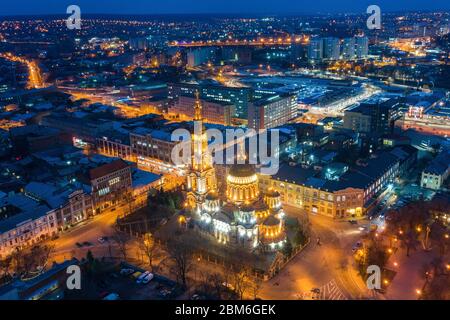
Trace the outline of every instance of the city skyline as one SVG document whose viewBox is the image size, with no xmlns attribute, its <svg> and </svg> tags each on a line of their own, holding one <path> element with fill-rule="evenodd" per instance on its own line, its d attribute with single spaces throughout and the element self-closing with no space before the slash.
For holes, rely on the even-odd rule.
<svg viewBox="0 0 450 320">
<path fill-rule="evenodd" d="M 0 13 L 33 14 L 3 17 L 0 26 L 0 300 L 133 300 L 156 301 L 154 310 L 165 313 L 169 300 L 176 300 L 168 312 L 180 316 L 195 313 L 211 318 L 221 304 L 228 315 L 260 315 L 264 305 L 277 306 L 270 315 L 286 313 L 279 300 L 357 300 L 424 300 L 450 300 L 450 28 L 450 13 L 433 7 L 450 7 L 440 0 L 429 4 L 420 2 L 318 1 L 186 1 L 40 1 L 7 2 Z M 382 12 L 366 13 L 370 4 L 379 4 Z M 355 13 L 309 14 L 321 10 Z M 65 13 L 68 5 L 80 5 L 73 13 Z M 248 300 L 245 306 L 235 300 Z M 291 306 L 303 308 L 300 301 Z"/>
</svg>

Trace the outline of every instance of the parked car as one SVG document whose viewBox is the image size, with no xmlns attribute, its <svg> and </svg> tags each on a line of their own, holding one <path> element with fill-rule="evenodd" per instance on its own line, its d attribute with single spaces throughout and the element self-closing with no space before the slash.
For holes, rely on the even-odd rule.
<svg viewBox="0 0 450 320">
<path fill-rule="evenodd" d="M 128 268 L 123 268 L 125 269 L 121 269 L 120 274 L 126 276 L 133 274 L 135 271 L 134 269 Z"/>
<path fill-rule="evenodd" d="M 137 278 L 136 283 L 140 284 L 150 273 L 151 272 L 147 271 L 143 273 Z"/>
<path fill-rule="evenodd" d="M 151 273 L 150 273 L 145 277 L 143 278 L 142 283 L 142 284 L 146 284 L 150 282 L 154 277 L 155 276 Z"/>
</svg>

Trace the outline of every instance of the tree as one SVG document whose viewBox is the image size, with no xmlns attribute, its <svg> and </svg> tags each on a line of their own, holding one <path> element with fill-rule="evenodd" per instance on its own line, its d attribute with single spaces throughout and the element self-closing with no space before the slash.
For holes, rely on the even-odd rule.
<svg viewBox="0 0 450 320">
<path fill-rule="evenodd" d="M 6 279 L 10 277 L 10 269 L 12 265 L 12 256 L 9 255 L 3 259 L 0 260 L 0 285 L 2 284 L 2 280 L 8 280 Z"/>
<path fill-rule="evenodd" d="M 293 241 L 295 246 L 300 246 L 305 244 L 307 240 L 307 238 L 301 229 L 298 229 L 294 237 L 294 239 Z"/>
<path fill-rule="evenodd" d="M 262 281 L 259 277 L 255 277 L 255 279 L 253 281 L 252 290 L 253 298 L 256 300 L 258 297 L 258 295 L 262 285 Z"/>
<path fill-rule="evenodd" d="M 183 288 L 187 288 L 187 273 L 191 270 L 193 263 L 193 254 L 190 248 L 186 244 L 176 241 L 175 241 L 168 244 L 168 252 L 171 259 L 174 263 L 174 265 L 171 271 L 177 277 L 177 282 L 181 284 Z"/>
<path fill-rule="evenodd" d="M 413 230 L 409 230 L 404 237 L 402 242 L 402 246 L 406 248 L 406 256 L 409 257 L 410 255 L 410 251 L 411 249 L 416 250 L 419 243 L 417 236 Z"/>
<path fill-rule="evenodd" d="M 232 279 L 235 293 L 238 295 L 238 299 L 242 300 L 245 292 L 246 292 L 249 287 L 248 284 L 250 273 L 248 269 L 243 267 L 239 270 L 233 274 Z"/>
<path fill-rule="evenodd" d="M 151 271 L 153 271 L 153 260 L 157 249 L 157 245 L 151 233 L 145 233 L 143 237 L 142 241 L 139 242 L 139 247 L 142 253 L 147 257 L 148 263 L 149 266 Z"/>
<path fill-rule="evenodd" d="M 118 249 L 121 254 L 124 261 L 128 260 L 127 259 L 128 247 L 129 238 L 128 235 L 122 232 L 116 227 L 115 232 L 115 234 L 110 238 L 117 244 L 118 248 Z"/>
<path fill-rule="evenodd" d="M 292 253 L 293 250 L 291 242 L 288 238 L 287 240 L 283 248 L 282 247 L 282 252 L 285 257 L 290 257 Z"/>
<path fill-rule="evenodd" d="M 50 256 L 53 251 L 54 247 L 46 245 L 36 245 L 26 250 L 17 247 L 12 256 L 12 263 L 13 269 L 15 273 L 19 274 L 23 277 L 27 277 L 33 272 L 39 272 L 44 269 L 48 262 Z"/>
</svg>

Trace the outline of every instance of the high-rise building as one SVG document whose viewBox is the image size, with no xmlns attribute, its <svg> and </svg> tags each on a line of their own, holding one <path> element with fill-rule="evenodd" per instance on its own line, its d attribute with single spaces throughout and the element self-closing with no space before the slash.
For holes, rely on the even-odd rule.
<svg viewBox="0 0 450 320">
<path fill-rule="evenodd" d="M 235 113 L 235 106 L 231 103 L 224 102 L 215 100 L 202 100 L 203 110 L 203 114 L 206 121 L 210 123 L 214 123 L 226 125 L 231 125 L 232 119 Z M 177 102 L 172 105 L 169 109 L 170 113 L 176 114 L 181 116 L 180 118 L 186 117 L 190 119 L 194 118 L 194 111 L 195 111 L 192 107 L 195 101 L 195 98 L 187 96 L 180 96 Z"/>
<path fill-rule="evenodd" d="M 351 37 L 353 38 L 346 38 L 343 40 L 342 51 L 342 58 L 345 60 L 351 60 L 355 59 L 356 55 L 355 50 L 355 44 L 356 46 L 355 38 Z"/>
<path fill-rule="evenodd" d="M 194 49 L 188 52 L 187 55 L 187 66 L 190 67 L 194 67 L 199 65 L 204 64 L 213 59 L 214 59 L 215 55 L 215 49 L 207 47 L 206 48 L 202 48 Z"/>
<path fill-rule="evenodd" d="M 251 88 L 243 87 L 228 87 L 220 85 L 179 83 L 177 83 L 168 85 L 168 94 L 169 104 L 172 105 L 176 103 L 180 96 L 188 96 L 193 97 L 196 89 L 200 90 L 200 98 L 213 101 L 220 101 L 226 103 L 233 104 L 235 107 L 235 112 L 234 116 L 239 118 L 246 119 L 247 117 L 247 113 L 248 105 L 251 100 L 253 95 L 253 91 Z"/>
<path fill-rule="evenodd" d="M 364 37 L 357 37 L 356 40 L 356 55 L 358 59 L 363 59 L 367 57 L 369 53 L 369 47 L 368 45 L 369 41 L 367 37 L 363 36 Z"/>
<path fill-rule="evenodd" d="M 291 120 L 296 117 L 297 103 L 297 94 L 292 94 L 280 95 L 276 94 L 251 102 L 248 109 L 248 127 L 257 130 L 270 129 L 287 123 Z"/>
<path fill-rule="evenodd" d="M 339 60 L 340 56 L 340 40 L 337 38 L 328 37 L 330 38 L 324 38 L 324 52 L 323 56 L 325 59 L 334 60 Z"/>
<path fill-rule="evenodd" d="M 316 38 L 310 40 L 308 51 L 308 59 L 311 61 L 321 61 L 323 58 L 323 39 L 321 38 Z"/>
<path fill-rule="evenodd" d="M 392 133 L 392 130 L 394 122 L 398 117 L 398 113 L 399 103 L 397 99 L 388 99 L 390 100 L 372 102 L 362 103 L 354 108 L 346 110 L 344 116 L 344 128 L 350 129 L 356 132 L 363 133 L 370 133 L 382 135 Z"/>
</svg>

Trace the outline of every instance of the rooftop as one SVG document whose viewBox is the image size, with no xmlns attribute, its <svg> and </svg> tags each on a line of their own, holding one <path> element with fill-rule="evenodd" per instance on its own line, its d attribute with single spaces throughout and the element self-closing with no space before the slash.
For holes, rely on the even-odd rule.
<svg viewBox="0 0 450 320">
<path fill-rule="evenodd" d="M 97 179 L 112 173 L 126 168 L 130 166 L 124 161 L 120 159 L 114 161 L 100 166 L 89 171 L 89 176 L 91 180 Z"/>
</svg>

